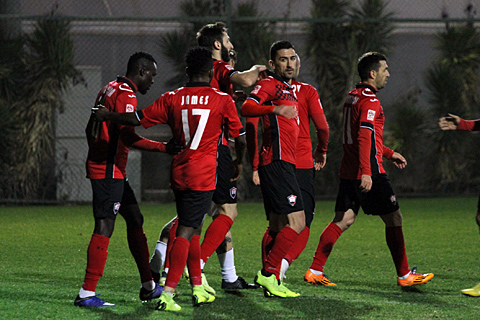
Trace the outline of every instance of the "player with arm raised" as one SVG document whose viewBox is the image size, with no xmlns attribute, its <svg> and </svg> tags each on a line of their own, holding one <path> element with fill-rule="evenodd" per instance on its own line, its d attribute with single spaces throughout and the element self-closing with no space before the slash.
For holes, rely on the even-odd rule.
<svg viewBox="0 0 480 320">
<path fill-rule="evenodd" d="M 149 140 L 137 135 L 133 127 L 119 125 L 109 122 L 97 122 L 92 115 L 85 130 L 89 149 L 86 164 L 87 176 L 91 181 L 93 196 L 93 210 L 95 222 L 95 226 L 87 252 L 87 263 L 86 272 L 83 284 L 77 297 L 74 302 L 74 306 L 85 307 L 109 307 L 114 305 L 104 301 L 95 295 L 96 286 L 103 273 L 107 257 L 107 251 L 118 212 L 125 219 L 127 228 L 127 238 L 129 247 L 139 270 L 142 286 L 140 293 L 140 300 L 150 300 L 159 297 L 162 291 L 161 287 L 153 281 L 149 266 L 149 252 L 146 238 L 143 229 L 143 217 L 141 213 L 133 191 L 128 182 L 125 170 L 130 146 L 142 150 L 166 152 L 168 148 L 166 144 Z M 129 58 L 126 75 L 108 83 L 98 94 L 95 102 L 104 104 L 110 111 L 118 113 L 132 112 L 136 110 L 137 103 L 136 92 L 144 94 L 149 90 L 157 73 L 157 67 L 154 58 L 149 54 L 142 52 L 137 52 Z"/>
<path fill-rule="evenodd" d="M 213 74 L 213 62 L 210 51 L 204 48 L 198 47 L 189 50 L 186 56 L 187 72 L 189 80 L 186 86 L 164 94 L 151 105 L 143 110 L 130 114 L 119 114 L 107 112 L 104 107 L 95 112 L 99 120 L 109 120 L 128 125 L 141 125 L 147 128 L 157 124 L 167 123 L 170 127 L 176 143 L 185 147 L 183 151 L 173 157 L 170 181 L 175 194 L 177 208 L 178 224 L 169 257 L 171 262 L 164 289 L 158 304 L 158 310 L 178 311 L 182 308 L 173 300 L 174 292 L 187 262 L 190 270 L 199 270 L 198 274 L 189 274 L 192 287 L 193 304 L 198 305 L 214 301 L 215 297 L 206 292 L 203 286 L 200 271 L 200 240 L 201 229 L 205 215 L 209 209 L 215 188 L 217 144 L 224 127 L 228 127 L 229 134 L 234 138 L 239 137 L 243 129 L 231 96 L 211 87 L 209 83 Z M 236 151 L 241 157 L 244 152 L 239 145 Z"/>
</svg>

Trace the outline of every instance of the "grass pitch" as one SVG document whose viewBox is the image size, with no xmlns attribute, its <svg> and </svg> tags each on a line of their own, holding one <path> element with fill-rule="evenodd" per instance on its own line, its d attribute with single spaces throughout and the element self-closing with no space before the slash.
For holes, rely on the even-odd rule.
<svg viewBox="0 0 480 320">
<path fill-rule="evenodd" d="M 478 263 L 480 256 L 478 228 L 475 223 L 477 197 L 418 199 L 399 199 L 404 219 L 404 231 L 410 267 L 418 265 L 418 273 L 433 272 L 436 277 L 426 285 L 403 290 L 396 285 L 395 269 L 385 242 L 383 224 L 379 218 L 360 214 L 355 224 L 340 237 L 325 267 L 325 273 L 339 286 L 332 288 L 316 287 L 303 283 L 303 276 L 311 263 L 321 232 L 332 219 L 334 202 L 319 200 L 308 246 L 288 271 L 286 283 L 289 288 L 301 293 L 301 297 L 288 299 L 264 298 L 262 290 L 252 290 L 234 294 L 226 294 L 220 289 L 221 279 L 217 258 L 212 256 L 205 269 L 209 283 L 218 291 L 214 304 L 192 308 L 189 285 L 182 279 L 178 288 L 180 293 L 175 300 L 183 307 L 179 314 L 159 312 L 154 309 L 155 303 L 142 304 L 139 300 L 140 279 L 126 242 L 125 221 L 119 216 L 110 244 L 108 259 L 104 274 L 97 287 L 97 293 L 108 302 L 115 303 L 118 307 L 93 310 L 74 307 L 73 301 L 82 283 L 86 264 L 86 251 L 93 228 L 93 214 L 90 206 L 62 206 L 0 207 L 0 318 L 8 319 L 256 319 L 477 319 L 480 312 L 480 299 L 463 296 L 459 291 L 480 282 Z M 260 242 L 266 226 L 262 203 L 239 203 L 239 218 L 232 227 L 237 273 L 251 282 L 261 265 Z M 175 204 L 140 204 L 145 217 L 145 230 L 152 250 L 163 225 L 175 215 Z M 207 216 L 204 230 L 212 220 Z"/>
</svg>

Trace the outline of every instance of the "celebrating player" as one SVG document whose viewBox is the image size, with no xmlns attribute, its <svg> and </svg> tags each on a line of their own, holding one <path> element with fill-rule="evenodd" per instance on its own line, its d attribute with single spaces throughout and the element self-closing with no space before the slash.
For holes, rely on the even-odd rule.
<svg viewBox="0 0 480 320">
<path fill-rule="evenodd" d="M 472 120 L 465 120 L 456 115 L 448 114 L 448 117 L 443 117 L 439 119 L 439 127 L 443 130 L 471 131 L 480 131 L 480 119 Z M 480 296 L 480 283 L 471 288 L 461 290 L 462 293 L 469 296 L 478 297 Z M 480 196 L 477 207 L 476 220 L 477 224 L 480 228 Z"/>
<path fill-rule="evenodd" d="M 264 287 L 267 293 L 280 297 L 295 297 L 300 294 L 291 291 L 276 279 L 281 262 L 305 226 L 305 217 L 301 192 L 295 176 L 295 158 L 299 129 L 299 122 L 297 109 L 298 101 L 291 84 L 295 73 L 297 57 L 293 45 L 287 41 L 278 41 L 271 45 L 270 54 L 270 66 L 274 72 L 259 82 L 242 106 L 241 110 L 242 116 L 253 117 L 263 116 L 263 142 L 258 169 L 266 214 L 269 221 L 269 236 L 268 243 L 264 243 L 264 248 L 269 248 L 263 268 L 257 274 L 255 282 Z"/>
<path fill-rule="evenodd" d="M 306 282 L 316 285 L 335 286 L 323 273 L 324 266 L 335 243 L 342 233 L 353 224 L 361 206 L 365 214 L 379 216 L 385 224 L 386 241 L 396 268 L 398 285 L 405 287 L 424 284 L 433 278 L 433 273 L 419 274 L 409 268 L 405 247 L 402 226 L 402 217 L 396 197 L 382 165 L 383 156 L 393 162 L 399 169 L 403 169 L 407 164 L 405 157 L 383 145 L 384 112 L 376 93 L 385 86 L 390 75 L 385 55 L 374 52 L 367 52 L 358 59 L 358 71 L 361 81 L 354 89 L 349 92 L 343 109 L 344 125 L 343 148 L 344 152 L 340 168 L 340 184 L 335 207 L 335 217 L 322 233 L 313 261 L 304 278 Z"/>
<path fill-rule="evenodd" d="M 189 50 L 186 56 L 187 72 L 189 80 L 186 86 L 164 94 L 146 109 L 129 114 L 120 114 L 108 112 L 103 107 L 96 111 L 98 120 L 110 120 L 131 125 L 141 125 L 147 128 L 156 124 L 167 123 L 172 129 L 173 137 L 177 143 L 186 148 L 172 159 L 171 185 L 176 197 L 178 224 L 169 257 L 171 262 L 164 289 L 158 304 L 158 310 L 178 311 L 182 308 L 173 300 L 174 292 L 187 262 L 190 270 L 200 270 L 200 237 L 203 220 L 210 206 L 215 187 L 217 143 L 223 132 L 223 127 L 228 128 L 229 136 L 236 138 L 240 136 L 243 128 L 239 119 L 234 102 L 230 96 L 213 88 L 209 84 L 213 75 L 213 63 L 210 50 L 199 47 Z M 202 284 L 201 274 L 190 273 L 194 306 L 214 301 L 215 297 L 206 292 Z M 239 144 L 235 149 L 240 160 L 244 153 L 244 144 Z"/>
<path fill-rule="evenodd" d="M 130 146 L 138 149 L 163 152 L 167 151 L 167 146 L 163 143 L 148 140 L 136 134 L 133 127 L 119 125 L 109 122 L 97 123 L 92 115 L 86 128 L 86 132 L 89 149 L 86 165 L 87 171 L 87 176 L 91 181 L 93 196 L 93 207 L 95 226 L 87 252 L 87 267 L 84 281 L 79 293 L 74 302 L 74 306 L 85 307 L 111 307 L 115 304 L 107 303 L 95 295 L 96 286 L 103 273 L 107 257 L 107 251 L 110 238 L 113 232 L 116 218 L 118 213 L 124 217 L 127 227 L 127 237 L 130 250 L 136 262 L 141 277 L 142 287 L 140 294 L 140 300 L 149 300 L 159 297 L 162 291 L 161 287 L 153 281 L 149 266 L 149 254 L 147 242 L 143 229 L 143 216 L 140 211 L 134 194 L 128 182 L 125 170 Z M 105 86 L 97 96 L 97 103 L 101 103 L 112 112 L 134 112 L 137 106 L 136 91 L 144 94 L 149 90 L 157 73 L 157 67 L 154 58 L 149 54 L 142 52 L 136 52 L 128 61 L 126 77 L 119 77 Z"/>
</svg>

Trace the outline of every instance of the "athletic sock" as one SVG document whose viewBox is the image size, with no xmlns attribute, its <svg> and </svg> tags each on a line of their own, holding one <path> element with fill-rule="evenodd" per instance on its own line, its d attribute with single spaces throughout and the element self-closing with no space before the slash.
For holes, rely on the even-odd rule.
<svg viewBox="0 0 480 320">
<path fill-rule="evenodd" d="M 293 244 L 298 237 L 298 233 L 289 226 L 285 226 L 278 234 L 276 237 L 275 242 L 268 256 L 267 260 L 265 264 L 265 270 L 271 273 L 275 273 L 278 280 L 278 271 L 281 261 Z"/>
<path fill-rule="evenodd" d="M 190 244 L 190 249 L 188 254 L 187 265 L 188 266 L 190 282 L 192 286 L 201 286 L 202 284 L 201 272 L 200 261 L 200 254 L 201 256 L 200 247 L 200 235 L 193 235 Z"/>
<path fill-rule="evenodd" d="M 408 264 L 408 261 L 406 253 L 403 232 L 402 226 L 396 226 L 394 227 L 386 227 L 385 229 L 386 241 L 391 253 L 396 269 L 398 276 L 403 276 L 409 273 L 410 271 Z"/>
<path fill-rule="evenodd" d="M 221 267 L 222 279 L 226 281 L 231 283 L 236 281 L 238 278 L 236 271 L 234 260 L 234 252 L 233 247 L 232 249 L 226 252 L 221 254 L 217 254 L 218 259 Z"/>
<path fill-rule="evenodd" d="M 167 248 L 167 244 L 159 240 L 158 240 L 153 254 L 151 258 L 150 259 L 150 268 L 153 272 L 160 273 L 162 267 L 165 261 Z"/>
<path fill-rule="evenodd" d="M 92 297 L 95 296 L 95 292 L 93 291 L 89 291 L 82 288 L 81 288 L 79 292 L 79 298 L 83 299 L 88 297 Z"/>
<path fill-rule="evenodd" d="M 212 222 L 206 231 L 204 237 L 203 241 L 201 245 L 201 259 L 206 263 L 208 259 L 223 241 L 228 231 L 231 227 L 234 221 L 228 216 L 224 214 L 219 214 Z"/>
<path fill-rule="evenodd" d="M 303 231 L 300 233 L 295 242 L 292 246 L 291 248 L 285 256 L 284 259 L 287 260 L 288 264 L 291 265 L 293 261 L 297 259 L 301 253 L 302 253 L 306 246 L 309 238 L 310 230 L 308 227 L 305 227 Z"/>
<path fill-rule="evenodd" d="M 311 269 L 324 272 L 323 271 L 324 266 L 332 250 L 335 243 L 342 233 L 343 231 L 336 224 L 332 222 L 325 228 L 320 237 L 319 241 L 314 257 L 313 261 L 309 269 Z"/>
<path fill-rule="evenodd" d="M 127 238 L 130 251 L 134 258 L 138 269 L 140 274 L 141 282 L 144 283 L 151 281 L 153 278 L 150 270 L 150 266 L 149 261 L 150 255 L 145 234 L 142 228 L 137 229 L 127 228 Z"/>
<path fill-rule="evenodd" d="M 102 277 L 107 259 L 108 251 L 107 251 L 110 239 L 107 237 L 93 233 L 87 251 L 87 263 L 86 272 L 84 280 L 82 287 L 85 291 L 95 292 L 98 281 Z"/>
<path fill-rule="evenodd" d="M 171 262 L 168 273 L 165 285 L 172 288 L 176 288 L 177 285 L 180 280 L 186 264 L 188 256 L 190 245 L 190 241 L 182 237 L 176 237 L 172 242 L 172 246 L 169 258 Z"/>
<path fill-rule="evenodd" d="M 170 258 L 169 260 L 171 249 L 172 251 L 172 246 L 173 242 L 176 237 L 176 232 L 178 225 L 178 218 L 174 220 L 171 226 L 169 233 L 169 239 L 167 245 L 167 250 L 165 258 L 164 269 L 167 272 L 167 274 L 170 266 Z"/>
<path fill-rule="evenodd" d="M 267 227 L 262 240 L 262 248 L 261 246 L 262 254 L 262 267 L 265 268 L 265 264 L 268 258 L 268 254 L 269 254 L 273 245 L 278 234 L 270 230 L 270 227 Z"/>
</svg>

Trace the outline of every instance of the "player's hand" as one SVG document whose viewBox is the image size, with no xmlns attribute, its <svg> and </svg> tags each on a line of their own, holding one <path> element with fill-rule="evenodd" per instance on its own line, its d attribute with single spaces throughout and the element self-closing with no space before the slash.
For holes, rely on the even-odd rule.
<svg viewBox="0 0 480 320">
<path fill-rule="evenodd" d="M 400 154 L 396 152 L 394 152 L 394 153 L 390 159 L 396 167 L 400 169 L 404 169 L 406 167 L 407 163 L 406 159 Z"/>
<path fill-rule="evenodd" d="M 261 73 L 267 70 L 267 67 L 264 65 L 256 65 L 254 67 L 259 71 L 257 72 Z"/>
<path fill-rule="evenodd" d="M 95 117 L 95 120 L 101 122 L 106 121 L 106 118 L 109 112 L 107 108 L 100 104 L 95 105 L 97 106 L 92 107 L 92 109 L 91 110 Z"/>
<path fill-rule="evenodd" d="M 229 180 L 232 182 L 237 181 L 241 175 L 241 174 L 243 170 L 243 164 L 236 159 L 232 162 L 232 165 L 235 169 L 235 173 L 231 179 Z"/>
<path fill-rule="evenodd" d="M 245 101 L 247 97 L 246 93 L 242 90 L 236 90 L 233 94 L 233 100 L 236 102 L 241 102 Z"/>
<path fill-rule="evenodd" d="M 461 119 L 460 117 L 452 114 L 448 113 L 448 117 L 443 117 L 439 118 L 439 120 L 438 124 L 441 130 L 456 130 Z"/>
<path fill-rule="evenodd" d="M 184 148 L 184 146 L 176 142 L 174 138 L 172 137 L 166 145 L 166 153 L 170 154 L 171 155 L 175 155 L 181 152 Z"/>
<path fill-rule="evenodd" d="M 259 177 L 258 170 L 254 170 L 256 171 L 253 171 L 252 180 L 255 185 L 260 185 L 260 179 Z"/>
<path fill-rule="evenodd" d="M 315 165 L 314 163 L 315 170 L 319 171 L 319 170 L 323 169 L 326 163 L 327 156 L 326 153 L 323 154 L 315 150 L 313 155 L 314 157 Z"/>
<path fill-rule="evenodd" d="M 298 115 L 298 111 L 296 107 L 295 106 L 287 105 L 279 105 L 274 107 L 273 113 L 284 117 L 288 119 L 292 119 L 296 117 Z"/>
<path fill-rule="evenodd" d="M 365 193 L 370 191 L 372 187 L 372 180 L 370 175 L 362 175 L 361 178 L 361 183 L 359 187 L 360 191 Z"/>
</svg>

